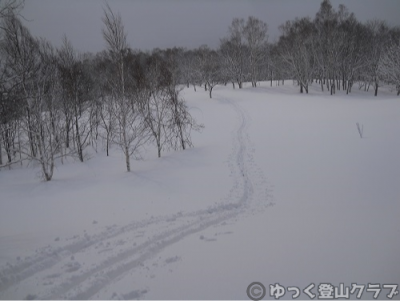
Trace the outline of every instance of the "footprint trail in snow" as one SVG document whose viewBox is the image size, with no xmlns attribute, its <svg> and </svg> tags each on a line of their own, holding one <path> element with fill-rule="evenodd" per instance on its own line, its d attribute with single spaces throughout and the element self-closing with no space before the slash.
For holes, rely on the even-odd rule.
<svg viewBox="0 0 400 301">
<path fill-rule="evenodd" d="M 233 184 L 224 201 L 217 205 L 198 211 L 151 218 L 140 221 L 136 221 L 124 226 L 112 226 L 97 234 L 91 235 L 86 234 L 82 237 L 76 237 L 73 242 L 61 247 L 46 247 L 27 258 L 0 268 L 0 298 L 39 299 L 67 299 L 114 298 L 116 293 L 98 297 L 99 292 L 116 282 L 129 273 L 143 267 L 144 263 L 154 258 L 167 247 L 187 237 L 210 227 L 215 226 L 240 215 L 245 217 L 260 211 L 273 204 L 263 173 L 254 160 L 254 153 L 255 149 L 248 132 L 251 121 L 250 115 L 236 102 L 219 97 L 220 101 L 231 107 L 237 114 L 238 126 L 232 131 L 232 152 L 227 159 Z M 119 298 L 138 298 L 147 292 L 143 289 L 124 294 L 120 294 Z"/>
</svg>

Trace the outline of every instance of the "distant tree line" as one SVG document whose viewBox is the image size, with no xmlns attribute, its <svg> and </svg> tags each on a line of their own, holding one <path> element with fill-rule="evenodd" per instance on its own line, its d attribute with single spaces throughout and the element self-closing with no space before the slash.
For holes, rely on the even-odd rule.
<svg viewBox="0 0 400 301">
<path fill-rule="evenodd" d="M 41 165 L 44 179 L 48 181 L 52 178 L 56 159 L 62 161 L 67 156 L 76 156 L 82 163 L 85 159 L 85 148 L 91 145 L 97 150 L 97 143 L 102 140 L 107 156 L 111 145 L 119 146 L 124 154 L 127 172 L 131 170 L 131 158 L 138 158 L 143 145 L 154 142 L 159 158 L 165 149 L 185 149 L 192 146 L 191 131 L 202 128 L 192 117 L 180 93 L 183 85 L 207 90 L 211 99 L 214 86 L 231 84 L 233 88 L 242 88 L 244 82 L 251 82 L 253 88 L 261 81 L 269 81 L 284 84 L 285 79 L 293 80 L 299 87 L 301 93 L 308 92 L 310 83 L 315 82 L 331 94 L 341 89 L 350 94 L 355 83 L 361 89 L 367 90 L 372 87 L 375 95 L 382 84 L 392 84 L 400 95 L 400 28 L 389 28 L 385 22 L 376 20 L 361 24 L 343 4 L 336 11 L 328 0 L 323 1 L 314 19 L 305 18 L 288 21 L 280 27 L 281 35 L 276 43 L 268 43 L 268 25 L 255 17 L 250 17 L 246 20 L 235 18 L 228 30 L 227 36 L 221 39 L 218 49 L 211 49 L 207 46 L 189 50 L 184 48 L 156 49 L 150 52 L 134 50 L 129 46 L 121 17 L 106 6 L 104 10 L 102 34 L 108 49 L 98 53 L 78 53 L 65 35 L 61 48 L 56 48 L 44 39 L 33 37 L 18 16 L 24 2 L 16 0 L 0 0 L 0 168 L 25 160 L 36 161 Z"/>
</svg>

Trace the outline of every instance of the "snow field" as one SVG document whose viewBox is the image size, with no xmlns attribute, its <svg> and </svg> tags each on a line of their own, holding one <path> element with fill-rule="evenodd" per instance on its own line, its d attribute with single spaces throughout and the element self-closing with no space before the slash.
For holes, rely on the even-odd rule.
<svg viewBox="0 0 400 301">
<path fill-rule="evenodd" d="M 116 147 L 109 158 L 100 152 L 84 163 L 72 162 L 59 165 L 51 182 L 43 183 L 36 178 L 37 167 L 0 171 L 0 298 L 141 299 L 247 299 L 246 288 L 252 281 L 260 281 L 268 288 L 270 284 L 305 287 L 311 282 L 339 284 L 400 283 L 400 243 L 397 238 L 400 233 L 400 140 L 400 100 L 390 93 L 382 91 L 378 99 L 358 90 L 347 96 L 338 91 L 335 96 L 321 93 L 318 86 L 310 88 L 310 94 L 299 95 L 296 88 L 288 80 L 284 86 L 272 87 L 265 83 L 255 89 L 250 87 L 234 90 L 230 87 L 216 86 L 211 100 L 203 89 L 185 89 L 183 93 L 192 114 L 205 128 L 202 133 L 193 133 L 194 149 L 166 154 L 160 159 L 155 158 L 156 152 L 150 148 L 144 161 L 133 161 L 133 173 L 124 173 L 124 161 Z M 357 121 L 364 126 L 364 138 L 360 139 L 356 126 Z"/>
</svg>

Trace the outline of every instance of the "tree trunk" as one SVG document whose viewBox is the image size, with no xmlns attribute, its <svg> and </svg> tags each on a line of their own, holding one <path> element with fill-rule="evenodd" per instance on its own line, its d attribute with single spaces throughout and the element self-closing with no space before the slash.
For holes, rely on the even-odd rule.
<svg viewBox="0 0 400 301">
<path fill-rule="evenodd" d="M 41 132 L 37 134 L 37 144 L 39 152 L 40 160 L 40 161 L 42 168 L 43 175 L 46 181 L 50 181 L 52 178 L 54 166 L 53 151 L 50 147 L 50 150 L 46 150 L 46 148 L 44 144 L 44 139 L 45 139 L 43 131 L 41 131 Z M 50 152 L 46 154 L 45 153 L 45 152 Z M 51 146 L 51 142 L 50 140 L 50 144 Z M 50 158 L 46 157 L 50 156 Z M 50 160 L 50 162 L 47 161 Z M 49 166 L 50 163 L 50 168 Z"/>
<path fill-rule="evenodd" d="M 213 86 L 210 86 L 209 84 L 209 94 L 210 100 L 212 98 L 212 94 Z"/>
<path fill-rule="evenodd" d="M 4 164 L 3 163 L 2 156 L 2 135 L 0 135 L 0 165 Z"/>
<path fill-rule="evenodd" d="M 346 85 L 345 76 L 343 72 L 342 79 L 342 89 L 343 91 L 346 90 Z"/>
<path fill-rule="evenodd" d="M 69 118 L 66 118 L 66 148 L 69 148 L 70 141 L 69 136 L 70 138 L 70 123 Z"/>
<path fill-rule="evenodd" d="M 162 147 L 161 142 L 161 130 L 162 124 L 161 126 L 160 122 L 159 120 L 157 126 L 156 124 L 157 130 L 152 134 L 154 134 L 157 146 L 157 150 L 158 158 L 162 157 L 161 156 Z"/>
<path fill-rule="evenodd" d="M 377 96 L 378 92 L 378 87 L 379 87 L 378 83 L 375 83 L 375 89 L 374 96 Z"/>
<path fill-rule="evenodd" d="M 180 136 L 182 149 L 185 150 L 186 148 L 185 140 L 184 139 L 183 134 L 182 127 L 183 126 L 179 125 Z"/>
<path fill-rule="evenodd" d="M 162 157 L 161 156 L 161 145 L 159 139 L 161 137 L 157 138 L 157 144 L 158 158 Z"/>
<path fill-rule="evenodd" d="M 304 85 L 300 84 L 300 93 L 303 93 L 303 86 Z"/>
<path fill-rule="evenodd" d="M 179 115 L 178 104 L 178 92 L 175 91 L 175 89 L 172 93 L 173 97 L 174 110 L 175 118 L 174 116 L 175 123 L 178 127 L 179 131 L 179 135 L 182 149 L 185 150 L 186 148 L 183 132 L 182 127 L 182 123 Z"/>
<path fill-rule="evenodd" d="M 22 153 L 21 146 L 22 148 L 21 137 L 21 132 L 22 131 L 18 130 L 18 147 L 20 162 L 21 167 L 22 165 Z M 1 154 L 1 150 L 0 152 Z"/>
<path fill-rule="evenodd" d="M 12 142 L 9 140 L 11 140 L 10 133 L 9 125 L 7 123 L 7 127 L 5 131 L 5 135 L 4 139 L 5 143 L 4 142 L 5 147 L 6 155 L 7 153 L 8 163 L 10 163 L 12 162 Z"/>
<path fill-rule="evenodd" d="M 130 172 L 131 170 L 130 164 L 130 160 L 129 149 L 127 145 L 125 145 L 125 156 L 126 164 L 127 172 Z"/>
<path fill-rule="evenodd" d="M 106 152 L 108 158 L 109 155 L 109 131 L 107 131 L 106 144 Z"/>
<path fill-rule="evenodd" d="M 119 113 L 122 114 L 121 119 L 122 137 L 123 141 L 122 141 L 124 149 L 126 164 L 127 171 L 130 172 L 131 170 L 130 166 L 130 162 L 129 145 L 127 137 L 127 128 L 126 115 L 124 114 L 127 114 L 126 109 L 126 107 L 124 111 L 123 108 L 125 107 L 121 102 L 121 108 L 122 112 Z"/>
<path fill-rule="evenodd" d="M 31 116 L 29 108 L 27 108 L 28 128 L 28 138 L 30 146 L 31 154 L 33 158 L 35 158 L 37 154 L 36 147 L 34 141 L 35 138 L 34 137 L 32 133 L 32 127 Z"/>
<path fill-rule="evenodd" d="M 83 161 L 83 146 L 81 144 L 81 139 L 79 129 L 79 123 L 78 116 L 75 116 L 75 121 L 76 139 L 76 143 L 79 159 L 82 163 Z"/>
</svg>

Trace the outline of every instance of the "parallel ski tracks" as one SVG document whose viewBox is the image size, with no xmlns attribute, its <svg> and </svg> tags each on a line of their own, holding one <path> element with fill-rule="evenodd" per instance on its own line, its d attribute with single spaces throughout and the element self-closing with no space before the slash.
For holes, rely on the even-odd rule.
<svg viewBox="0 0 400 301">
<path fill-rule="evenodd" d="M 229 168 L 234 181 L 233 185 L 224 203 L 202 210 L 147 219 L 120 227 L 113 226 L 96 235 L 86 235 L 65 246 L 57 248 L 48 247 L 28 259 L 7 266 L 0 270 L 0 298 L 7 297 L 13 297 L 13 293 L 28 282 L 42 282 L 52 277 L 49 273 L 56 271 L 63 266 L 70 264 L 70 259 L 87 252 L 96 252 L 97 262 L 83 268 L 78 264 L 75 271 L 73 264 L 68 273 L 54 275 L 55 280 L 50 282 L 38 292 L 32 292 L 31 297 L 42 299 L 88 299 L 92 297 L 102 289 L 115 281 L 125 274 L 143 265 L 146 261 L 155 256 L 168 246 L 178 242 L 188 236 L 247 212 L 258 211 L 272 204 L 266 182 L 261 170 L 255 163 L 253 154 L 254 148 L 248 133 L 249 124 L 251 120 L 249 116 L 236 102 L 219 98 L 223 102 L 228 104 L 237 113 L 238 125 L 233 132 L 232 152 L 228 159 Z M 110 246 L 114 247 L 120 237 L 122 242 L 117 251 L 102 255 L 98 250 L 99 247 Z M 147 232 L 146 238 L 138 239 L 143 232 Z"/>
</svg>

